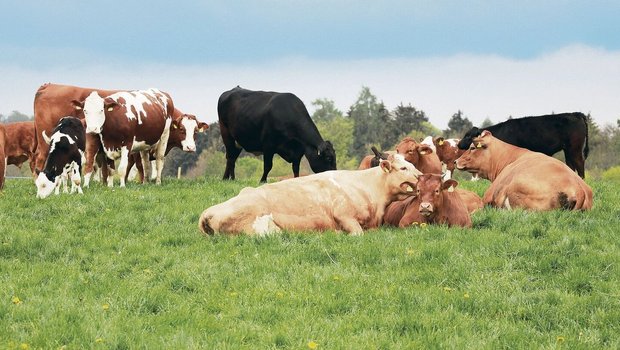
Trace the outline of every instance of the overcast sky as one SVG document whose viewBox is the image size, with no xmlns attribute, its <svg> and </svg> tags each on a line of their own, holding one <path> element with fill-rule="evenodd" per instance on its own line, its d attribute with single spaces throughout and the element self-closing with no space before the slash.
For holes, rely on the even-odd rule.
<svg viewBox="0 0 620 350">
<path fill-rule="evenodd" d="M 237 85 L 256 90 L 289 91 L 299 95 L 312 113 L 311 100 L 330 97 L 344 113 L 355 101 L 362 86 L 366 86 L 391 109 L 401 103 L 410 104 L 425 111 L 433 124 L 444 129 L 451 115 L 460 109 L 475 125 L 487 118 L 499 123 L 509 116 L 515 117 L 572 111 L 590 113 L 599 124 L 615 123 L 620 115 L 620 1 L 375 1 L 358 0 L 184 1 L 111 1 L 99 2 L 66 0 L 46 1 L 4 1 L 0 3 L 0 113 L 5 115 L 15 110 L 31 115 L 34 93 L 41 84 L 48 82 L 111 89 L 139 89 L 156 87 L 169 92 L 180 109 L 210 123 L 217 120 L 216 105 L 219 94 Z"/>
</svg>

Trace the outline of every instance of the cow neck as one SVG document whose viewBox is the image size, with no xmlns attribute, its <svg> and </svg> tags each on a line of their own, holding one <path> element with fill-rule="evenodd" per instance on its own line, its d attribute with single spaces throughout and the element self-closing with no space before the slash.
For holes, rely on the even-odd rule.
<svg viewBox="0 0 620 350">
<path fill-rule="evenodd" d="M 487 174 L 487 178 L 492 182 L 497 178 L 504 168 L 515 161 L 523 155 L 527 150 L 506 143 L 498 139 L 494 139 L 494 144 L 490 147 L 489 152 L 491 152 L 491 160 Z"/>
</svg>

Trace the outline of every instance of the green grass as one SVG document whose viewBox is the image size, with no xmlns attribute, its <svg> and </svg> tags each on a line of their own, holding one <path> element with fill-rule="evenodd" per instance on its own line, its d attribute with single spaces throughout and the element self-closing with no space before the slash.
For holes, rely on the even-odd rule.
<svg viewBox="0 0 620 350">
<path fill-rule="evenodd" d="M 31 349 L 135 349 L 279 349 L 308 349 L 311 341 L 320 349 L 536 348 L 607 349 L 620 347 L 620 185 L 602 181 L 589 181 L 595 192 L 595 209 L 586 213 L 560 211 L 543 213 L 486 209 L 474 214 L 472 230 L 432 226 L 374 230 L 359 238 L 335 233 L 322 234 L 290 232 L 261 239 L 250 237 L 201 236 L 196 225 L 202 210 L 235 195 L 243 186 L 256 185 L 256 181 L 223 182 L 215 179 L 188 181 L 166 179 L 162 187 L 131 185 L 126 189 L 109 189 L 96 185 L 81 195 L 60 195 L 37 201 L 31 180 L 8 180 L 0 198 L 0 348 L 19 349 L 24 343 Z M 489 183 L 461 181 L 462 186 L 482 193 Z"/>
</svg>

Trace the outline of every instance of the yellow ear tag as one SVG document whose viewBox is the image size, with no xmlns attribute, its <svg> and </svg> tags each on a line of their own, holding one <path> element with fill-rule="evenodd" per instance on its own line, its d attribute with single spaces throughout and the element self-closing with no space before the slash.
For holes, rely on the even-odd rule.
<svg viewBox="0 0 620 350">
<path fill-rule="evenodd" d="M 448 192 L 454 192 L 455 188 L 454 190 L 454 186 L 450 186 L 448 189 Z"/>
<path fill-rule="evenodd" d="M 482 148 L 482 146 L 481 142 L 478 142 L 476 146 L 476 148 Z"/>
<path fill-rule="evenodd" d="M 440 140 L 438 144 L 441 146 L 444 144 L 444 140 Z"/>
<path fill-rule="evenodd" d="M 382 168 L 385 173 L 389 173 L 389 169 L 386 167 L 384 167 Z"/>
<path fill-rule="evenodd" d="M 79 106 L 74 106 L 76 110 L 81 110 L 83 109 Z"/>
<path fill-rule="evenodd" d="M 112 107 L 108 107 L 107 111 L 111 111 L 109 112 L 113 111 L 114 108 Z"/>
<path fill-rule="evenodd" d="M 425 151 L 418 152 L 422 155 L 425 155 L 429 152 Z"/>
<path fill-rule="evenodd" d="M 173 124 L 173 128 L 176 129 L 179 127 L 175 124 Z"/>
</svg>

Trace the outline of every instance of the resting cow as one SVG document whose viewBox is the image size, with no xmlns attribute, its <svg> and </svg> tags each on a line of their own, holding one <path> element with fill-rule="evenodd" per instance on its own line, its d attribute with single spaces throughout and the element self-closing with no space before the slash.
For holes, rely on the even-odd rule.
<svg viewBox="0 0 620 350">
<path fill-rule="evenodd" d="M 468 131 L 458 144 L 459 148 L 465 150 L 469 148 L 473 139 L 481 135 L 484 130 L 490 131 L 494 137 L 507 143 L 551 156 L 561 150 L 564 151 L 566 164 L 572 169 L 576 171 L 582 179 L 585 175 L 585 161 L 589 154 L 587 117 L 582 113 L 568 113 L 511 119 L 501 123 L 481 129 L 474 127 Z"/>
<path fill-rule="evenodd" d="M 424 174 L 418 178 L 418 182 L 416 186 L 416 196 L 411 197 L 401 201 L 392 202 L 386 209 L 384 217 L 385 224 L 400 227 L 405 227 L 414 223 L 445 224 L 452 226 L 471 227 L 472 224 L 470 216 L 471 212 L 463 199 L 463 195 L 456 191 L 457 181 L 450 179 L 443 182 L 441 174 Z M 461 193 L 466 193 L 470 191 L 465 191 Z"/>
<path fill-rule="evenodd" d="M 441 163 L 437 155 L 429 145 L 417 143 L 412 137 L 406 137 L 396 146 L 396 152 L 404 156 L 406 160 L 413 164 L 418 169 L 423 173 L 441 173 L 442 168 Z"/>
<path fill-rule="evenodd" d="M 386 160 L 381 160 L 380 166 L 364 170 L 346 170 L 325 172 L 263 185 L 257 188 L 245 188 L 235 197 L 205 210 L 200 217 L 199 227 L 202 232 L 208 234 L 218 233 L 235 234 L 241 233 L 263 235 L 284 230 L 340 230 L 356 235 L 362 234 L 364 229 L 374 228 L 381 225 L 385 208 L 390 202 L 412 195 L 420 172 L 411 164 L 405 161 L 402 156 L 395 155 Z"/>
<path fill-rule="evenodd" d="M 156 183 L 161 185 L 161 174 L 164 162 L 164 156 L 170 132 L 174 108 L 172 100 L 168 94 L 157 89 L 147 89 L 149 90 L 116 92 L 103 99 L 95 90 L 83 101 L 72 100 L 76 110 L 82 111 L 86 124 L 86 132 L 99 135 L 104 153 L 111 159 L 119 159 L 120 187 L 125 187 L 125 176 L 128 169 L 129 153 L 134 152 L 141 152 L 143 165 L 149 161 L 149 151 L 153 150 L 156 156 L 156 162 L 157 174 Z M 85 174 L 85 183 L 89 178 L 89 174 Z"/>
<path fill-rule="evenodd" d="M 444 180 L 451 179 L 454 171 L 454 161 L 464 153 L 464 150 L 459 149 L 458 146 L 459 139 L 445 139 L 442 137 L 437 137 L 427 136 L 420 144 L 426 144 L 432 147 L 442 164 L 442 174 L 444 174 Z"/>
<path fill-rule="evenodd" d="M 570 210 L 587 210 L 592 208 L 592 190 L 584 181 L 561 161 L 538 152 L 533 152 L 526 149 L 514 146 L 496 138 L 486 129 L 479 137 L 474 139 L 469 149 L 456 162 L 457 169 L 476 173 L 492 182 L 483 197 L 483 202 L 488 205 L 506 208 L 520 208 L 536 210 L 551 210 L 560 208 Z"/>
<path fill-rule="evenodd" d="M 78 118 L 70 117 L 65 117 L 61 119 L 49 138 L 43 131 L 42 135 L 49 143 L 50 147 L 43 171 L 39 172 L 35 182 L 37 189 L 37 197 L 42 199 L 48 196 L 55 190 L 57 195 L 63 177 L 69 177 L 72 183 L 71 193 L 77 192 L 82 194 L 81 183 L 81 167 L 84 156 L 85 146 L 85 136 L 84 127 Z"/>
<path fill-rule="evenodd" d="M 362 170 L 378 166 L 381 159 L 386 159 L 390 154 L 394 154 L 397 152 L 393 151 L 379 152 L 375 146 L 372 146 L 371 149 L 374 155 L 368 155 L 363 158 L 359 165 L 358 170 Z"/>
<path fill-rule="evenodd" d="M 323 140 L 316 126 L 311 119 L 302 101 L 295 94 L 247 90 L 237 87 L 223 93 L 218 100 L 218 116 L 221 135 L 226 148 L 226 167 L 223 178 L 235 180 L 235 163 L 242 149 L 257 155 L 263 154 L 264 170 L 260 182 L 266 182 L 267 176 L 271 169 L 273 156 L 277 154 L 292 165 L 293 175 L 298 178 L 301 158 L 305 155 L 314 173 L 336 169 L 336 154 L 331 142 Z"/>
</svg>

